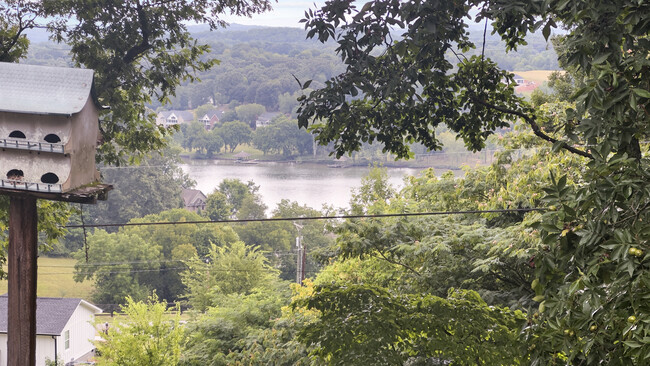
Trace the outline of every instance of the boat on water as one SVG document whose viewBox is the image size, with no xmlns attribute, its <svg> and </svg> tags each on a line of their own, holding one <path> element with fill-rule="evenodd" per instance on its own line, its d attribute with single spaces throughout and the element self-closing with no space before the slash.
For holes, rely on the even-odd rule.
<svg viewBox="0 0 650 366">
<path fill-rule="evenodd" d="M 239 164 L 250 165 L 254 165 L 259 163 L 260 162 L 255 159 L 251 159 L 253 160 L 238 160 L 235 162 Z"/>
</svg>

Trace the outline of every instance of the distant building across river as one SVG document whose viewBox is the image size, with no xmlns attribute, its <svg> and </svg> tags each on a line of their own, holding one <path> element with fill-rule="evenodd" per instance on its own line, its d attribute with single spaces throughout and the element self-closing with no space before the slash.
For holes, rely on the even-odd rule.
<svg viewBox="0 0 650 366">
<path fill-rule="evenodd" d="M 199 212 L 205 210 L 207 198 L 200 190 L 192 189 L 182 189 L 182 196 L 184 203 L 186 209 L 193 212 Z"/>
</svg>

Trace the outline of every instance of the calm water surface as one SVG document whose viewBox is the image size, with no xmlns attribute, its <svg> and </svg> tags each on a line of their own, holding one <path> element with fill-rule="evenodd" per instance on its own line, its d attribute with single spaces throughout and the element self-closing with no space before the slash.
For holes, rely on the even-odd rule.
<svg viewBox="0 0 650 366">
<path fill-rule="evenodd" d="M 264 203 L 272 210 L 283 199 L 288 199 L 320 210 L 323 204 L 332 205 L 338 208 L 347 208 L 351 197 L 351 189 L 361 186 L 361 178 L 369 172 L 369 167 L 330 168 L 325 165 L 309 164 L 276 163 L 272 162 L 251 165 L 231 163 L 227 161 L 189 160 L 182 167 L 197 183 L 196 188 L 207 194 L 211 193 L 224 178 L 236 178 L 246 182 L 252 179 L 259 187 Z M 416 175 L 423 169 L 405 168 L 388 168 L 389 182 L 396 187 L 403 187 L 402 179 L 406 175 Z"/>
</svg>

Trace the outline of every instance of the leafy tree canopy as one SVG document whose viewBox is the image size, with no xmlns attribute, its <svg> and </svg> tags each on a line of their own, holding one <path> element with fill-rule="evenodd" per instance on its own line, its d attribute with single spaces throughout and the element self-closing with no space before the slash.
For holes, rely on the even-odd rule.
<svg viewBox="0 0 650 366">
<path fill-rule="evenodd" d="M 238 119 L 247 123 L 253 128 L 257 119 L 262 113 L 266 112 L 266 108 L 262 105 L 255 103 L 252 104 L 246 104 L 236 107 L 235 110 Z"/>
<path fill-rule="evenodd" d="M 154 99 L 165 102 L 182 80 L 193 79 L 196 72 L 207 70 L 217 62 L 213 59 L 203 59 L 203 55 L 209 51 L 209 47 L 194 40 L 187 30 L 187 22 L 206 23 L 213 29 L 226 24 L 219 18 L 224 12 L 250 16 L 270 9 L 270 2 L 263 0 L 238 1 L 230 2 L 201 0 L 156 2 L 148 1 L 123 2 L 105 1 L 89 3 L 70 0 L 33 2 L 16 0 L 5 2 L 0 6 L 0 11 L 3 36 L 0 52 L 4 60 L 15 61 L 22 56 L 27 48 L 25 30 L 35 27 L 45 27 L 55 41 L 64 42 L 70 46 L 73 60 L 76 65 L 95 70 L 95 88 L 99 101 L 111 109 L 102 113 L 100 126 L 104 143 L 100 146 L 98 158 L 106 163 L 119 164 L 129 161 L 137 161 L 146 152 L 158 149 L 165 145 L 166 130 L 154 125 L 154 115 L 145 111 L 145 105 Z"/>
<path fill-rule="evenodd" d="M 552 155 L 564 150 L 585 159 L 581 164 L 563 164 L 545 180 L 541 200 L 551 211 L 530 219 L 542 242 L 530 264 L 535 266 L 534 300 L 539 302 L 538 317 L 531 319 L 525 333 L 530 341 L 531 364 L 580 364 L 643 365 L 650 356 L 650 343 L 646 337 L 650 313 L 644 300 L 650 295 L 647 284 L 650 243 L 650 191 L 647 184 L 650 174 L 647 146 L 642 143 L 650 137 L 650 108 L 649 61 L 650 7 L 644 2 L 624 0 L 610 2 L 558 1 L 523 1 L 397 2 L 380 0 L 368 2 L 358 9 L 352 1 L 329 2 L 321 9 L 309 12 L 305 21 L 310 36 L 322 41 L 335 40 L 347 71 L 331 79 L 324 88 L 311 92 L 301 103 L 298 120 L 302 127 L 311 126 L 322 143 L 333 142 L 337 156 L 358 149 L 363 142 L 381 142 L 386 150 L 403 157 L 409 156 L 409 143 L 419 142 L 432 151 L 440 148 L 435 127 L 445 124 L 460 137 L 469 150 L 480 150 L 494 130 L 520 122 L 538 138 L 553 145 Z M 560 65 L 572 74 L 578 88 L 566 104 L 541 105 L 540 109 L 513 94 L 512 75 L 482 55 L 464 55 L 477 46 L 468 39 L 467 25 L 474 19 L 501 36 L 508 50 L 516 50 L 530 33 L 539 29 L 547 39 L 559 24 L 566 30 L 558 49 Z M 458 60 L 455 66 L 444 57 L 450 52 Z M 510 193 L 493 196 L 503 202 Z M 394 37 L 393 27 L 403 31 Z"/>
<path fill-rule="evenodd" d="M 262 218 L 267 207 L 261 202 L 261 198 L 258 192 L 260 188 L 252 181 L 244 183 L 238 179 L 224 179 L 213 193 L 208 196 L 208 202 L 210 205 L 206 207 L 207 214 L 220 215 L 224 215 L 226 208 L 230 210 L 228 217 L 236 217 L 241 219 L 256 218 Z"/>
<path fill-rule="evenodd" d="M 159 2 L 144 0 L 120 2 L 106 0 L 91 2 L 64 0 L 27 1 L 10 0 L 0 3 L 0 62 L 16 62 L 25 57 L 29 47 L 26 31 L 33 28 L 46 28 L 52 39 L 69 46 L 74 65 L 95 70 L 94 90 L 100 103 L 111 108 L 101 111 L 100 120 L 102 143 L 98 149 L 97 160 L 109 164 L 121 165 L 141 161 L 148 152 L 161 150 L 166 144 L 169 131 L 155 125 L 155 115 L 144 107 L 153 101 L 166 102 L 183 79 L 194 79 L 195 72 L 208 70 L 217 60 L 203 57 L 210 48 L 194 40 L 186 29 L 189 22 L 207 23 L 211 29 L 226 25 L 219 15 L 226 13 L 248 16 L 271 9 L 269 0 L 218 1 L 198 0 L 188 2 L 175 0 Z M 52 240 L 64 234 L 53 227 L 52 220 L 65 222 L 71 213 L 65 205 L 41 204 L 41 211 L 48 219 L 40 221 L 40 227 L 46 229 L 45 235 Z M 0 205 L 7 206 L 4 197 Z M 4 256 L 0 256 L 0 262 L 5 261 Z"/>
<path fill-rule="evenodd" d="M 294 306 L 305 306 L 309 309 L 319 310 L 321 314 L 318 320 L 304 327 L 298 336 L 303 342 L 315 346 L 314 353 L 334 364 L 426 364 L 430 362 L 450 362 L 454 364 L 495 365 L 500 364 L 516 365 L 522 362 L 521 353 L 518 349 L 518 328 L 525 321 L 522 313 L 489 306 L 473 291 L 451 289 L 446 299 L 429 296 L 414 295 L 403 297 L 392 295 L 384 289 L 367 285 L 338 287 L 325 285 L 316 287 L 313 295 L 308 299 L 295 302 Z"/>
<path fill-rule="evenodd" d="M 121 233 L 109 233 L 99 230 L 88 238 L 88 262 L 84 251 L 79 251 L 74 254 L 76 259 L 74 279 L 79 282 L 88 279 L 94 279 L 95 285 L 92 300 L 99 304 L 108 304 L 107 308 L 115 304 L 123 304 L 127 295 L 139 301 L 145 299 L 150 295 L 152 288 L 146 282 L 146 278 L 160 269 L 160 246 L 152 245 L 137 235 L 129 235 Z"/>
<path fill-rule="evenodd" d="M 294 153 L 305 154 L 313 152 L 312 136 L 306 131 L 297 128 L 295 121 L 291 121 L 285 116 L 280 116 L 275 118 L 269 126 L 260 127 L 254 132 L 252 141 L 254 145 L 265 153 L 272 152 L 282 153 L 286 158 Z"/>
<path fill-rule="evenodd" d="M 237 146 L 250 142 L 252 138 L 252 130 L 247 123 L 240 121 L 232 121 L 230 122 L 226 122 L 217 130 L 219 135 L 223 140 L 224 144 L 228 146 L 230 153 L 234 152 Z"/>
<path fill-rule="evenodd" d="M 164 303 L 159 301 L 155 294 L 142 301 L 135 301 L 131 297 L 127 297 L 125 305 L 120 308 L 125 315 L 118 321 L 112 323 L 107 333 L 102 335 L 103 340 L 96 343 L 99 365 L 140 366 L 177 366 L 181 355 L 184 338 L 184 328 L 181 324 L 180 308 L 171 309 Z"/>
<path fill-rule="evenodd" d="M 189 269 L 182 274 L 183 282 L 188 290 L 187 296 L 193 308 L 200 311 L 204 311 L 209 307 L 219 303 L 221 297 L 233 294 L 249 294 L 257 288 L 261 288 L 268 284 L 273 278 L 277 277 L 277 272 L 268 266 L 268 261 L 262 252 L 239 241 L 220 247 L 213 245 L 205 261 L 197 258 L 189 262 Z"/>
<path fill-rule="evenodd" d="M 180 273 L 188 268 L 187 262 L 197 258 L 205 259 L 209 256 L 213 246 L 225 246 L 240 240 L 234 230 L 226 226 L 190 224 L 159 226 L 130 226 L 121 228 L 117 233 L 109 234 L 99 230 L 88 237 L 87 258 L 84 250 L 76 251 L 75 280 L 95 279 L 95 301 L 106 304 L 123 304 L 125 298 L 128 294 L 137 300 L 142 300 L 154 292 L 166 301 L 178 301 L 187 290 L 182 282 Z M 183 209 L 173 209 L 156 214 L 148 215 L 143 218 L 130 220 L 131 223 L 202 221 L 204 218 L 197 214 Z M 130 241 L 132 246 L 126 247 Z"/>
<path fill-rule="evenodd" d="M 287 284 L 277 281 L 269 283 L 263 288 L 256 288 L 250 294 L 234 293 L 221 297 L 216 305 L 211 307 L 194 322 L 188 325 L 188 331 L 191 335 L 182 358 L 181 365 L 189 366 L 247 364 L 266 364 L 261 358 L 265 358 L 272 364 L 291 365 L 279 359 L 264 357 L 260 352 L 256 352 L 256 343 L 263 340 L 273 342 L 273 334 L 267 338 L 263 336 L 272 326 L 281 314 L 281 308 L 289 303 L 289 288 Z M 280 349 L 281 352 L 290 354 L 292 350 Z"/>
<path fill-rule="evenodd" d="M 119 168 L 115 167 L 105 167 L 102 171 L 104 181 L 112 184 L 114 188 L 110 194 L 110 199 L 88 207 L 84 212 L 86 222 L 97 223 L 124 223 L 134 218 L 138 218 L 170 209 L 182 207 L 181 192 L 183 188 L 192 188 L 195 183 L 180 167 L 181 161 L 179 148 L 169 147 L 142 161 L 139 166 Z"/>
</svg>

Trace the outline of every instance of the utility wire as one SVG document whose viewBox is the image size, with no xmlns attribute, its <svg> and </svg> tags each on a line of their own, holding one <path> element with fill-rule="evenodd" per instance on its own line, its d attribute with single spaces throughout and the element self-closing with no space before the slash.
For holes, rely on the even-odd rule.
<svg viewBox="0 0 650 366">
<path fill-rule="evenodd" d="M 84 275 L 107 274 L 119 274 L 130 273 L 153 272 L 161 272 L 173 270 L 188 270 L 184 267 L 171 267 L 169 268 L 147 269 L 123 270 L 109 271 L 87 272 L 77 272 L 72 274 L 79 275 L 81 275 L 86 276 Z M 38 273 L 41 275 L 52 275 L 67 274 L 71 274 L 70 272 L 45 272 L 43 273 Z M 231 270 L 226 271 L 248 271 L 250 270 L 238 270 L 235 269 Z M 213 271 L 219 271 L 218 269 Z M 225 271 L 227 270 L 220 270 Z"/>
<path fill-rule="evenodd" d="M 169 262 L 178 263 L 186 263 L 194 261 L 190 259 L 186 260 L 177 259 L 179 260 L 153 260 L 131 261 L 107 262 L 90 262 L 81 264 L 71 265 L 39 265 L 38 268 L 70 268 L 93 267 L 104 267 L 121 265 L 136 264 L 154 264 L 171 263 Z M 261 254 L 268 257 L 287 256 L 293 256 L 297 255 L 297 251 L 284 251 L 282 252 L 271 252 L 263 253 Z"/>
<path fill-rule="evenodd" d="M 403 217 L 428 216 L 454 215 L 473 214 L 501 213 L 520 212 L 545 211 L 547 208 L 522 208 L 518 209 L 479 210 L 449 211 L 428 212 L 414 213 L 375 214 L 365 215 L 342 215 L 326 216 L 304 217 L 274 218 L 252 219 L 216 220 L 194 221 L 168 222 L 113 223 L 99 224 L 65 225 L 60 227 L 67 228 L 91 228 L 114 227 L 139 226 L 187 225 L 188 224 L 210 224 L 233 223 L 266 222 L 299 221 L 303 220 L 307 221 L 320 220 L 343 219 L 372 218 Z"/>
<path fill-rule="evenodd" d="M 70 274 L 86 276 L 87 275 L 91 275 L 120 274 L 133 273 L 154 272 L 177 271 L 184 271 L 189 268 L 183 267 L 170 267 L 168 268 L 146 269 L 130 269 L 106 271 L 84 272 L 47 272 L 39 273 L 39 275 L 68 275 Z M 260 272 L 259 270 L 239 269 L 210 268 L 205 271 L 214 272 L 252 272 L 256 273 Z M 305 273 L 316 273 L 319 271 L 311 270 L 309 271 L 305 271 Z"/>
</svg>

